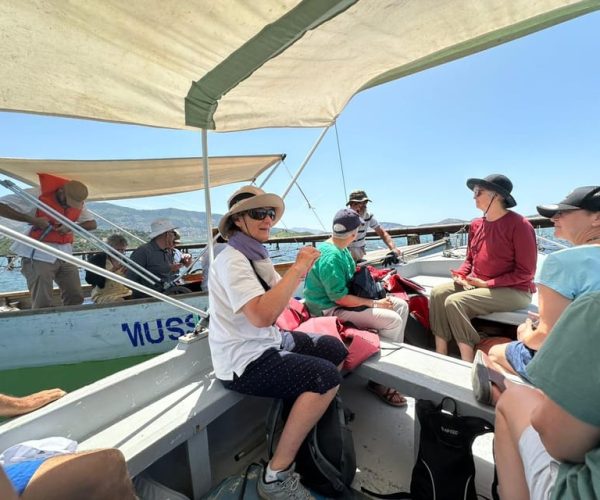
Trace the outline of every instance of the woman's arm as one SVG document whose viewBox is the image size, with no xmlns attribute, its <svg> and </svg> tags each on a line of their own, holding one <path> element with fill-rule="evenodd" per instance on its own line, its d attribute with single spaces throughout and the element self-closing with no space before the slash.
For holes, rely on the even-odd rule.
<svg viewBox="0 0 600 500">
<path fill-rule="evenodd" d="M 281 313 L 288 304 L 301 279 L 306 275 L 321 253 L 315 248 L 311 246 L 307 246 L 300 249 L 297 255 L 294 265 L 287 271 L 285 275 L 275 286 L 265 293 L 252 299 L 243 306 L 242 311 L 248 319 L 254 326 L 259 328 L 273 325 Z"/>
<path fill-rule="evenodd" d="M 535 330 L 530 320 L 526 321 L 519 334 L 519 338 L 529 349 L 539 350 L 548 335 L 562 313 L 572 301 L 568 299 L 548 286 L 539 284 L 538 289 L 539 322 Z"/>
</svg>

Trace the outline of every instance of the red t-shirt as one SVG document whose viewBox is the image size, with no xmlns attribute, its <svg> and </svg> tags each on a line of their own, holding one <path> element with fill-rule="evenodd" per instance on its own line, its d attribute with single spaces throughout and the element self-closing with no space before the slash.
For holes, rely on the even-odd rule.
<svg viewBox="0 0 600 500">
<path fill-rule="evenodd" d="M 506 215 L 492 222 L 482 218 L 475 219 L 471 223 L 469 233 L 469 242 L 466 260 L 456 273 L 466 277 L 470 275 L 486 281 L 489 288 L 504 287 L 509 287 L 534 293 L 536 289 L 533 280 L 535 274 L 537 258 L 537 247 L 534 229 L 527 219 L 512 211 L 508 211 Z"/>
</svg>

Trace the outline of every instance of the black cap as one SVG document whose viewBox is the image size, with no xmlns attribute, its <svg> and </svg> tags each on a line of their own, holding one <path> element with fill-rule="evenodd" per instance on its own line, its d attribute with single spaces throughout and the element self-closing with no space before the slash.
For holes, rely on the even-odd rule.
<svg viewBox="0 0 600 500">
<path fill-rule="evenodd" d="M 333 221 L 333 235 L 337 237 L 343 237 L 347 236 L 361 225 L 363 222 L 362 218 L 354 210 L 347 208 L 338 211 L 335 215 Z"/>
<path fill-rule="evenodd" d="M 556 212 L 583 209 L 594 211 L 600 211 L 600 186 L 583 186 L 575 189 L 563 200 L 556 204 L 539 205 L 537 208 L 538 213 L 544 217 L 550 218 L 556 215 Z"/>
</svg>

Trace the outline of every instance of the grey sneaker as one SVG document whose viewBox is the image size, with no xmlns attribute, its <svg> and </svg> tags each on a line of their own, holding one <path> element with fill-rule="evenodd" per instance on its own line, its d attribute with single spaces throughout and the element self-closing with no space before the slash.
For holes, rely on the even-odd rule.
<svg viewBox="0 0 600 500">
<path fill-rule="evenodd" d="M 290 499 L 307 500 L 316 500 L 314 496 L 300 483 L 300 478 L 299 474 L 294 472 L 294 464 L 288 470 L 277 473 L 278 480 L 267 484 L 264 479 L 264 472 L 261 473 L 257 484 L 257 490 L 260 497 L 265 500 L 286 500 Z"/>
</svg>

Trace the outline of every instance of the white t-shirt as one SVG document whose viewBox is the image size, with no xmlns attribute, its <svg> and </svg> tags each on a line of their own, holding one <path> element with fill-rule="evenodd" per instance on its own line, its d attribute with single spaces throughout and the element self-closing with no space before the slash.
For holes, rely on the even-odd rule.
<svg viewBox="0 0 600 500">
<path fill-rule="evenodd" d="M 209 267 L 209 304 L 210 318 L 209 341 L 215 374 L 220 380 L 233 380 L 234 373 L 241 376 L 247 365 L 261 356 L 269 348 L 281 348 L 281 334 L 278 328 L 273 326 L 259 328 L 251 324 L 241 310 L 250 300 L 265 293 L 248 259 L 240 252 L 228 244 Z M 269 258 L 261 261 L 253 261 L 257 271 L 268 285 L 273 286 L 281 279 Z"/>
<path fill-rule="evenodd" d="M 43 251 L 37 250 L 30 246 L 15 240 L 10 249 L 12 252 L 19 256 L 45 262 L 54 263 L 58 258 Z M 0 203 L 4 204 L 15 210 L 27 215 L 34 216 L 37 209 L 33 204 L 16 194 L 12 194 L 0 198 Z M 80 215 L 76 222 L 80 223 L 94 220 L 92 214 L 86 209 L 85 205 Z M 43 242 L 66 253 L 72 254 L 72 244 L 62 244 Z M 30 188 L 25 191 L 38 198 L 41 191 L 37 188 Z M 27 224 L 27 229 L 23 232 L 28 235 L 33 226 Z"/>
</svg>

